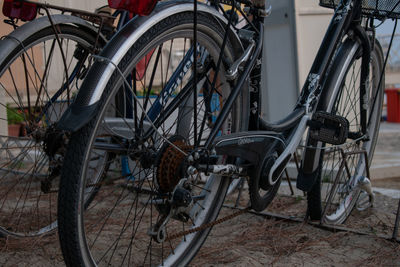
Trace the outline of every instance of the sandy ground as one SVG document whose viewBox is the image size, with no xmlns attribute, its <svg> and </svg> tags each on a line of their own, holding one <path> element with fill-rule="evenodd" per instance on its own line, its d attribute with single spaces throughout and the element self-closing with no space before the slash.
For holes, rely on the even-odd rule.
<svg viewBox="0 0 400 267">
<path fill-rule="evenodd" d="M 320 228 L 301 221 L 305 214 L 306 208 L 305 199 L 301 192 L 296 192 L 295 196 L 288 196 L 288 187 L 283 184 L 278 196 L 266 211 L 290 216 L 300 221 L 285 220 L 249 213 L 243 214 L 231 220 L 215 226 L 202 248 L 192 262 L 192 266 L 325 266 L 400 266 L 400 244 L 384 238 L 392 236 L 398 202 L 400 196 L 399 191 L 394 191 L 393 197 L 377 192 L 375 206 L 368 210 L 361 212 L 355 210 L 343 226 L 347 231 Z M 14 240 L 10 239 L 0 239 L 0 266 L 64 266 L 56 233 L 39 238 Z M 388 163 L 396 165 L 395 160 L 400 154 L 400 131 L 383 131 L 380 136 L 376 150 L 378 155 L 372 167 Z M 373 185 L 380 188 L 400 189 L 400 178 L 394 176 L 387 179 L 375 179 Z M 223 207 L 220 217 L 228 215 L 236 211 L 228 207 Z M 247 204 L 248 197 L 244 192 L 240 202 L 241 208 Z M 225 205 L 233 205 L 237 195 L 231 195 Z"/>
<path fill-rule="evenodd" d="M 377 195 L 377 205 L 370 210 L 362 212 L 354 211 L 343 226 L 366 234 L 358 234 L 351 231 L 327 230 L 302 222 L 296 222 L 267 217 L 249 213 L 243 214 L 231 220 L 215 226 L 206 242 L 191 264 L 193 266 L 264 266 L 268 265 L 281 266 L 400 266 L 400 244 L 381 237 L 381 235 L 391 236 L 393 229 L 394 219 L 398 201 L 381 195 Z M 19 240 L 0 240 L 0 266 L 64 266 L 56 233 L 42 238 Z M 305 204 L 303 199 L 281 195 L 276 198 L 268 210 L 301 218 L 305 211 Z M 221 218 L 236 211 L 225 206 L 220 214 Z M 227 201 L 228 205 L 233 204 L 234 197 Z M 246 195 L 241 200 L 242 205 L 246 203 Z"/>
</svg>

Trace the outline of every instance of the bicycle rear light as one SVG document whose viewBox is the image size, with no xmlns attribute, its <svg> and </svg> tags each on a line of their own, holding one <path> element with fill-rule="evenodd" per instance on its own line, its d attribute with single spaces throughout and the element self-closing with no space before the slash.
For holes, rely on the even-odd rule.
<svg viewBox="0 0 400 267">
<path fill-rule="evenodd" d="M 11 18 L 20 19 L 24 21 L 29 21 L 34 20 L 37 14 L 37 5 L 33 3 L 29 3 L 24 1 L 18 0 L 4 0 L 3 7 L 2 11 L 5 16 Z"/>
<path fill-rule="evenodd" d="M 151 13 L 155 6 L 157 2 L 157 0 L 108 0 L 109 5 L 111 8 L 127 10 L 128 11 L 141 16 L 149 15 Z"/>
</svg>

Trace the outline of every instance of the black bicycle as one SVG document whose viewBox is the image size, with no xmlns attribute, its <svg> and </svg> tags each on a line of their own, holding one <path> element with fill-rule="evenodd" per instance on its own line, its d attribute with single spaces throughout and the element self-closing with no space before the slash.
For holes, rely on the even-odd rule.
<svg viewBox="0 0 400 267">
<path fill-rule="evenodd" d="M 260 83 L 264 19 L 270 14 L 263 1 L 210 1 L 203 3 L 180 1 L 159 2 L 149 16 L 139 16 L 130 21 L 105 47 L 88 73 L 75 101 L 60 120 L 58 127 L 73 132 L 63 166 L 59 198 L 59 232 L 62 250 L 67 265 L 187 265 L 202 245 L 216 220 L 231 179 L 248 178 L 251 208 L 257 211 L 265 209 L 277 192 L 286 165 L 306 134 L 306 138 L 297 187 L 307 192 L 308 214 L 312 219 L 334 224 L 343 222 L 356 204 L 359 209 L 367 208 L 373 201 L 368 171 L 378 134 L 383 96 L 384 74 L 384 59 L 381 48 L 375 37 L 375 21 L 390 18 L 397 19 L 400 15 L 400 1 L 321 0 L 320 5 L 336 9 L 334 15 L 293 112 L 279 122 L 271 123 L 260 119 Z M 130 157 L 132 173 L 124 174 L 120 171 L 103 172 L 99 164 L 117 165 L 119 155 Z M 121 7 L 154 7 L 155 1 L 121 1 Z M 154 99 L 149 96 L 164 88 L 171 88 Z M 227 13 L 221 4 L 229 5 L 231 9 Z M 158 109 L 157 115 L 151 118 L 152 110 Z M 239 18 L 247 23 L 234 23 Z M 121 91 L 121 86 L 130 89 Z"/>
</svg>

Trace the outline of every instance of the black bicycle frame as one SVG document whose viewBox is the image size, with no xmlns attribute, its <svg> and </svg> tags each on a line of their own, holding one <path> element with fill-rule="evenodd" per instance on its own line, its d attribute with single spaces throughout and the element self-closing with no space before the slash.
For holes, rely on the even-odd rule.
<svg viewBox="0 0 400 267">
<path fill-rule="evenodd" d="M 294 116 L 300 118 L 297 114 L 306 107 L 310 109 L 305 112 L 313 112 L 317 107 L 320 95 L 323 89 L 323 85 L 326 79 L 326 75 L 336 51 L 341 41 L 344 34 L 352 27 L 360 24 L 362 0 L 346 0 L 338 5 L 312 66 L 297 102 L 296 109 L 284 119 L 279 122 L 274 124 L 275 129 L 279 129 L 279 125 L 286 125 L 287 121 L 291 121 L 293 130 L 297 124 L 297 120 L 292 120 Z M 252 54 L 251 58 L 247 61 L 245 66 L 234 87 L 223 106 L 221 111 L 215 122 L 210 134 L 205 143 L 204 149 L 211 149 L 214 140 L 227 117 L 241 91 L 243 85 L 246 81 L 257 60 L 262 49 L 263 39 L 263 19 L 255 17 L 253 21 L 259 22 L 259 33 L 255 50 Z M 193 83 L 189 83 L 178 95 L 170 105 L 168 105 L 164 111 L 164 116 L 159 117 L 154 123 L 156 128 L 166 120 L 167 114 L 171 114 L 191 91 L 191 87 L 196 87 Z M 154 133 L 154 129 L 150 129 L 144 134 L 144 139 L 150 136 Z M 361 116 L 365 118 L 361 120 L 364 125 L 362 129 L 366 129 L 366 113 L 362 112 Z M 365 94 L 365 82 L 361 89 L 361 94 Z M 263 122 L 266 127 L 273 124 Z M 363 105 L 363 97 L 360 104 Z M 225 50 L 223 45 L 221 51 Z M 313 149 L 314 153 L 318 149 Z M 201 76 L 196 79 L 200 80 Z M 228 35 L 228 31 L 224 34 Z"/>
<path fill-rule="evenodd" d="M 303 107 L 311 108 L 306 112 L 311 112 L 316 109 L 321 92 L 323 83 L 326 78 L 326 74 L 337 48 L 340 43 L 343 36 L 346 33 L 353 22 L 359 23 L 361 16 L 361 8 L 362 0 L 348 0 L 342 2 L 337 8 L 326 33 L 303 88 L 297 103 L 295 111 L 277 124 L 274 124 L 276 130 L 281 125 L 285 125 L 289 120 L 292 121 L 292 129 L 298 122 L 293 120 L 294 116 L 302 118 L 296 115 Z M 263 37 L 263 26 L 260 22 L 260 33 L 257 43 L 257 47 L 251 58 L 247 63 L 236 85 L 229 96 L 223 107 L 205 144 L 205 149 L 209 149 L 214 139 L 223 123 L 226 119 L 241 90 L 243 84 L 254 66 L 262 47 Z M 312 103 L 309 103 L 311 95 L 314 95 L 315 99 Z M 265 122 L 263 123 L 267 128 L 270 124 Z M 255 18 L 255 21 L 263 21 L 259 18 Z M 365 86 L 362 90 L 365 92 Z M 311 104 L 310 107 L 306 105 Z"/>
</svg>

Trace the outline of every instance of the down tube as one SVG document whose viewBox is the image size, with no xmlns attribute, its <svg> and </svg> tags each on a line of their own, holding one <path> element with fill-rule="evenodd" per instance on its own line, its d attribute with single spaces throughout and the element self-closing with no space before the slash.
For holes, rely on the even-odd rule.
<svg viewBox="0 0 400 267">
<path fill-rule="evenodd" d="M 222 125 L 226 119 L 238 96 L 241 91 L 243 85 L 246 81 L 258 58 L 260 54 L 262 47 L 263 42 L 262 38 L 263 34 L 263 28 L 261 24 L 260 29 L 260 38 L 258 38 L 256 50 L 253 54 L 251 59 L 247 61 L 243 72 L 240 76 L 238 81 L 228 98 L 215 122 L 210 134 L 205 144 L 205 149 L 210 149 L 212 145 L 213 141 L 217 135 Z"/>
</svg>

